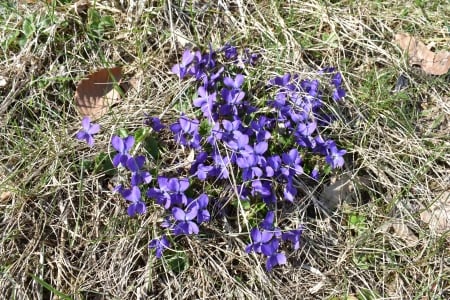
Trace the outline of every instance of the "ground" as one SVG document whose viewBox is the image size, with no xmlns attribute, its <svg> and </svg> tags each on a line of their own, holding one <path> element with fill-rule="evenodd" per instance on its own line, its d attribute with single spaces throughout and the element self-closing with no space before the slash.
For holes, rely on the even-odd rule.
<svg viewBox="0 0 450 300">
<path fill-rule="evenodd" d="M 448 1 L 275 1 L 42 1 L 6 1 L 0 4 L 0 209 L 0 287 L 4 299 L 444 299 L 450 299 L 450 129 L 450 74 L 435 76 L 409 65 L 404 52 L 393 42 L 395 33 L 407 33 L 416 37 L 435 50 L 449 50 L 450 32 Z M 252 70 L 254 83 L 288 72 L 307 76 L 326 66 L 335 66 L 343 75 L 347 96 L 335 109 L 337 118 L 327 131 L 347 152 L 344 167 L 329 174 L 315 187 L 305 184 L 295 203 L 282 218 L 304 226 L 300 250 L 289 252 L 287 264 L 266 273 L 261 257 L 243 252 L 249 239 L 246 229 L 218 218 L 204 227 L 205 235 L 180 238 L 174 255 L 158 260 L 148 246 L 149 241 L 160 234 L 161 208 L 149 202 L 147 215 L 131 218 L 127 215 L 126 202 L 113 190 L 117 177 L 104 170 L 100 158 L 110 159 L 110 137 L 121 129 L 134 132 L 143 126 L 144 114 L 159 116 L 169 124 L 175 119 L 187 98 L 184 94 L 189 84 L 171 74 L 171 68 L 180 58 L 186 46 L 207 51 L 209 43 L 216 49 L 228 42 L 261 54 L 260 65 Z M 75 88 L 80 80 L 97 69 L 122 66 L 125 80 L 133 79 L 134 86 L 98 122 L 102 128 L 92 148 L 75 138 L 81 120 L 74 103 Z M 162 136 L 159 168 L 179 167 L 188 162 L 190 151 L 174 146 L 171 136 Z M 401 75 L 406 81 L 399 91 L 395 89 Z"/>
</svg>

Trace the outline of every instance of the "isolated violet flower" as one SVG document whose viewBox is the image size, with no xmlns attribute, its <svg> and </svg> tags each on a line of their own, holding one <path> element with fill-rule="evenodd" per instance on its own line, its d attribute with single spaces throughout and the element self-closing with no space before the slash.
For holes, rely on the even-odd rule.
<svg viewBox="0 0 450 300">
<path fill-rule="evenodd" d="M 340 74 L 339 72 L 334 74 L 331 80 L 331 83 L 336 87 L 340 87 L 342 83 L 343 78 L 342 77 L 341 72 Z"/>
<path fill-rule="evenodd" d="M 166 127 L 162 124 L 160 119 L 156 117 L 150 117 L 149 115 L 145 114 L 146 118 L 144 122 L 147 126 L 150 126 L 155 132 L 159 132 Z"/>
<path fill-rule="evenodd" d="M 260 55 L 256 53 L 250 53 L 250 49 L 246 48 L 245 50 L 244 48 L 244 56 L 242 60 L 244 64 L 248 64 L 252 66 L 256 65 L 258 58 L 259 60 Z"/>
<path fill-rule="evenodd" d="M 146 207 L 145 203 L 141 200 L 141 194 L 140 189 L 136 186 L 132 186 L 132 188 L 130 189 L 123 190 L 121 194 L 127 200 L 131 201 L 133 203 L 128 207 L 127 211 L 129 216 L 132 217 L 137 214 L 144 214 L 146 211 Z"/>
<path fill-rule="evenodd" d="M 339 101 L 340 100 L 346 96 L 346 92 L 344 88 L 339 87 L 337 88 L 333 91 L 333 92 L 332 96 L 335 101 Z"/>
<path fill-rule="evenodd" d="M 189 66 L 192 62 L 194 58 L 194 56 L 189 49 L 185 50 L 183 54 L 181 63 L 177 64 L 173 66 L 171 71 L 175 74 L 178 75 L 179 78 L 182 79 L 186 76 L 188 69 Z"/>
<path fill-rule="evenodd" d="M 198 215 L 199 205 L 195 201 L 190 203 L 186 210 L 178 207 L 172 207 L 172 214 L 175 220 L 177 221 L 175 225 L 174 232 L 175 235 L 180 235 L 184 234 L 187 235 L 194 234 L 198 234 L 199 228 L 197 224 L 193 221 Z"/>
<path fill-rule="evenodd" d="M 129 153 L 134 144 L 135 140 L 133 136 L 129 136 L 123 139 L 118 136 L 113 136 L 111 140 L 111 143 L 113 147 L 118 153 L 114 156 L 113 161 L 114 168 L 120 165 L 125 166 L 127 161 L 131 156 Z"/>
<path fill-rule="evenodd" d="M 100 125 L 91 123 L 90 118 L 87 116 L 82 119 L 82 125 L 83 129 L 78 132 L 76 136 L 77 140 L 85 140 L 88 145 L 88 146 L 92 147 L 94 144 L 94 140 L 93 135 L 99 132 L 100 128 Z"/>
<path fill-rule="evenodd" d="M 136 158 L 132 157 L 130 157 L 127 161 L 126 165 L 128 169 L 132 172 L 131 181 L 131 185 L 134 186 L 141 185 L 139 184 L 145 183 L 147 184 L 151 182 L 152 178 L 152 177 L 149 172 L 141 170 L 145 163 L 145 156 L 137 156 Z"/>
<path fill-rule="evenodd" d="M 170 244 L 166 236 L 164 235 L 159 239 L 153 239 L 150 243 L 148 247 L 152 249 L 155 249 L 155 254 L 157 258 L 161 258 L 165 250 L 170 247 Z"/>
</svg>

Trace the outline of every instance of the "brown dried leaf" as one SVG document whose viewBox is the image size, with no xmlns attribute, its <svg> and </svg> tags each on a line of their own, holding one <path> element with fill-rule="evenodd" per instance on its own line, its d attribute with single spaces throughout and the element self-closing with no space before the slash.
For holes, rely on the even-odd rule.
<svg viewBox="0 0 450 300">
<path fill-rule="evenodd" d="M 0 195 L 0 203 L 6 202 L 12 195 L 13 194 L 9 191 L 4 191 L 6 192 L 2 192 Z"/>
<path fill-rule="evenodd" d="M 450 230 L 450 190 L 442 193 L 438 199 L 433 204 L 429 209 L 423 211 L 420 215 L 421 220 L 426 223 L 427 223 L 431 230 L 436 232 L 441 233 L 445 231 Z"/>
<path fill-rule="evenodd" d="M 407 245 L 408 246 L 412 247 L 416 245 L 419 241 L 418 237 L 415 234 L 405 223 L 400 220 L 396 221 L 395 221 L 391 224 L 395 235 L 405 241 Z"/>
<path fill-rule="evenodd" d="M 81 80 L 77 86 L 74 98 L 75 98 L 75 105 L 82 116 L 88 116 L 93 120 L 97 119 L 104 115 L 108 110 L 109 107 L 120 99 L 121 95 L 118 91 L 118 84 L 122 77 L 121 67 L 115 67 L 117 68 L 102 69 L 89 75 L 88 78 Z"/>
<path fill-rule="evenodd" d="M 450 68 L 450 52 L 446 51 L 442 51 L 435 53 L 428 49 L 426 45 L 420 41 L 413 37 L 407 34 L 400 34 L 395 34 L 395 42 L 404 50 L 408 52 L 409 58 L 409 63 L 412 65 L 419 65 L 426 73 L 434 75 L 442 75 L 447 73 Z"/>
</svg>

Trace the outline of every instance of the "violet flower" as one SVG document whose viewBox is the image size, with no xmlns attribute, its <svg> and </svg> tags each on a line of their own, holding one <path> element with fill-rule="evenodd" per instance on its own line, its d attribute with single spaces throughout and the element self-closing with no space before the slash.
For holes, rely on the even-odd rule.
<svg viewBox="0 0 450 300">
<path fill-rule="evenodd" d="M 141 200 L 141 194 L 140 189 L 136 186 L 132 186 L 132 188 L 130 189 L 123 190 L 121 194 L 127 200 L 131 201 L 133 203 L 128 207 L 127 212 L 130 217 L 132 217 L 137 214 L 144 214 L 146 211 L 146 207 L 145 203 Z"/>
<path fill-rule="evenodd" d="M 87 116 L 82 119 L 82 125 L 83 129 L 78 132 L 76 136 L 77 140 L 85 140 L 88 145 L 88 146 L 92 147 L 94 144 L 94 140 L 93 135 L 99 132 L 100 128 L 100 125 L 91 123 L 90 118 Z"/>
<path fill-rule="evenodd" d="M 130 157 L 127 161 L 126 165 L 128 169 L 132 172 L 131 181 L 131 185 L 134 186 L 141 185 L 139 184 L 145 183 L 147 184 L 151 182 L 152 178 L 152 177 L 149 172 L 141 170 L 145 163 L 145 156 L 137 156 L 136 158 Z"/>
<path fill-rule="evenodd" d="M 199 228 L 197 224 L 193 220 L 197 217 L 199 208 L 198 203 L 192 201 L 189 206 L 184 210 L 178 207 L 172 207 L 172 214 L 176 221 L 177 221 L 175 225 L 174 232 L 175 235 L 179 235 L 183 234 L 187 235 L 194 234 L 198 234 Z"/>
<path fill-rule="evenodd" d="M 161 258 L 165 250 L 170 247 L 170 244 L 166 236 L 164 235 L 159 239 L 153 239 L 150 243 L 148 247 L 152 249 L 155 249 L 155 255 L 157 258 Z"/>
<path fill-rule="evenodd" d="M 182 79 L 186 76 L 188 69 L 189 66 L 192 62 L 194 58 L 194 56 L 189 49 L 185 50 L 183 54 L 181 63 L 177 64 L 172 67 L 172 72 L 177 75 L 178 75 L 179 78 Z"/>
<path fill-rule="evenodd" d="M 133 136 L 129 136 L 123 139 L 118 136 L 113 136 L 111 140 L 111 143 L 113 147 L 118 153 L 114 156 L 113 161 L 114 168 L 120 165 L 125 166 L 127 162 L 127 161 L 131 156 L 129 153 L 134 144 L 135 140 Z"/>
</svg>

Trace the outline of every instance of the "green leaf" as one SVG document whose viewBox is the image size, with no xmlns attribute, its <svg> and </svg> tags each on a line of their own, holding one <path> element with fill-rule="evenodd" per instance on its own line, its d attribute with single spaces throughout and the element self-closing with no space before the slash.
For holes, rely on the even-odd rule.
<svg viewBox="0 0 450 300">
<path fill-rule="evenodd" d="M 112 176 L 116 174 L 116 169 L 113 165 L 111 160 L 109 154 L 104 152 L 100 152 L 95 158 L 94 163 L 95 163 L 94 170 L 95 173 L 99 173 L 103 172 L 108 175 Z"/>
<path fill-rule="evenodd" d="M 51 285 L 46 282 L 42 279 L 32 274 L 29 274 L 29 276 L 30 276 L 42 286 L 48 290 L 53 293 L 61 299 L 66 300 L 71 300 L 73 299 L 69 296 L 57 290 Z"/>
<path fill-rule="evenodd" d="M 121 127 L 118 131 L 118 133 L 119 137 L 124 138 L 128 137 L 129 134 L 128 133 L 126 129 L 122 128 Z"/>
<path fill-rule="evenodd" d="M 150 136 L 145 139 L 144 148 L 153 158 L 153 159 L 157 160 L 160 158 L 160 154 L 159 147 L 158 139 L 157 139 L 152 136 Z"/>
<path fill-rule="evenodd" d="M 25 18 L 23 22 L 23 23 L 22 27 L 26 37 L 27 38 L 33 35 L 36 29 L 33 23 L 33 20 L 29 19 L 30 18 Z"/>
<path fill-rule="evenodd" d="M 200 124 L 199 128 L 199 132 L 202 137 L 205 137 L 209 135 L 211 131 L 212 127 L 209 122 L 208 120 L 204 119 Z"/>
<path fill-rule="evenodd" d="M 187 270 L 188 266 L 189 268 L 189 263 L 188 259 L 184 253 L 180 252 L 175 252 L 173 256 L 167 258 L 167 261 L 170 268 L 173 272 L 177 274 L 182 272 L 183 271 Z"/>
<path fill-rule="evenodd" d="M 135 138 L 136 143 L 140 143 L 144 141 L 149 134 L 150 132 L 149 128 L 145 127 L 144 127 L 137 130 L 134 136 Z"/>
</svg>

